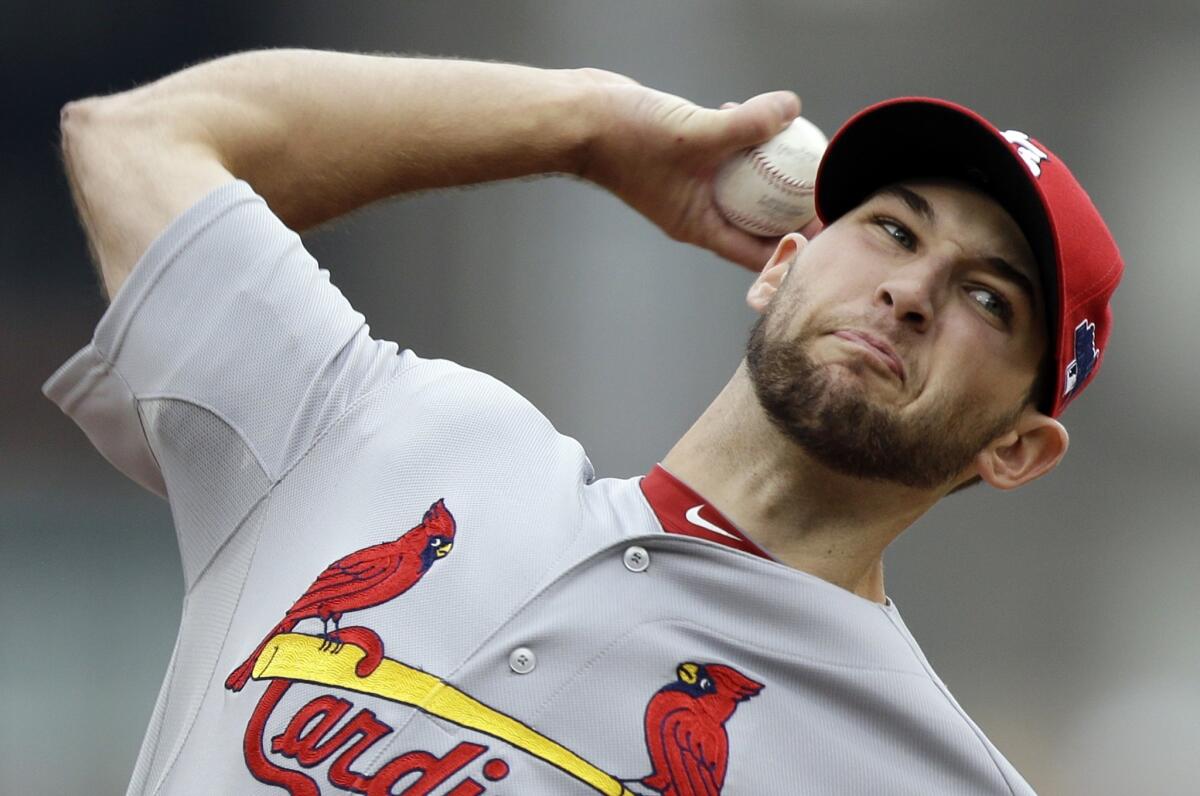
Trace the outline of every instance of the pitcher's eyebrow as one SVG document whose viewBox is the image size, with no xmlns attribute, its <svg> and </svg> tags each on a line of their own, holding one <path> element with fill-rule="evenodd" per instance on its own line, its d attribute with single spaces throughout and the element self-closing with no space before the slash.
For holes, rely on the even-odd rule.
<svg viewBox="0 0 1200 796">
<path fill-rule="evenodd" d="M 931 204 L 917 192 L 898 184 L 894 184 L 878 190 L 875 195 L 890 195 L 902 201 L 914 212 L 921 216 L 932 225 L 936 224 L 936 214 Z M 1031 307 L 1037 308 L 1035 288 L 1030 277 L 1003 258 L 996 256 L 986 258 L 987 262 L 1006 279 L 1016 285 L 1026 296 Z"/>
<path fill-rule="evenodd" d="M 936 224 L 936 214 L 931 204 L 921 194 L 901 185 L 891 185 L 877 191 L 875 195 L 890 195 L 902 201 L 914 212 L 921 216 L 932 225 Z M 1031 307 L 1036 307 L 1036 293 L 1030 277 L 1003 258 L 999 256 L 986 258 L 987 262 L 998 272 L 1009 281 L 1015 284 L 1027 297 Z"/>
<path fill-rule="evenodd" d="M 1021 270 L 1012 265 L 1003 258 L 994 256 L 986 258 L 987 263 L 1005 278 L 1016 285 L 1026 296 L 1031 307 L 1037 308 L 1036 294 L 1032 280 Z"/>
<path fill-rule="evenodd" d="M 891 185 L 877 191 L 875 195 L 891 195 L 901 200 L 914 212 L 921 216 L 932 225 L 936 223 L 936 215 L 931 205 L 924 197 L 908 188 L 900 185 Z"/>
</svg>

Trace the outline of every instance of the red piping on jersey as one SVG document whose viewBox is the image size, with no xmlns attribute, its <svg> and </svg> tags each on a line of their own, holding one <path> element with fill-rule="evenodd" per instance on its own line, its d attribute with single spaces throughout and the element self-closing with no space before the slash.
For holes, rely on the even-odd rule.
<svg viewBox="0 0 1200 796">
<path fill-rule="evenodd" d="M 640 482 L 640 487 L 655 515 L 666 532 L 694 537 L 721 544 L 771 560 L 775 560 L 753 542 L 706 500 L 660 465 L 656 465 Z M 689 515 L 718 528 L 720 532 L 709 529 L 689 519 Z"/>
</svg>

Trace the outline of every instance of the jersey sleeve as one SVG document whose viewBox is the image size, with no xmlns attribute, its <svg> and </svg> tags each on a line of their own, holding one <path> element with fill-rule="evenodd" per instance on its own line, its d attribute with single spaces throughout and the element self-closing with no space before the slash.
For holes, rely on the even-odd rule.
<svg viewBox="0 0 1200 796">
<path fill-rule="evenodd" d="M 170 501 L 185 560 L 193 558 L 201 565 L 250 509 L 354 403 L 417 358 L 409 352 L 399 353 L 397 344 L 371 339 L 368 326 L 304 248 L 298 235 L 287 228 L 245 182 L 236 181 L 217 188 L 176 219 L 147 250 L 102 317 L 89 344 L 67 361 L 45 384 L 42 391 L 82 428 L 100 453 L 131 479 Z"/>
</svg>

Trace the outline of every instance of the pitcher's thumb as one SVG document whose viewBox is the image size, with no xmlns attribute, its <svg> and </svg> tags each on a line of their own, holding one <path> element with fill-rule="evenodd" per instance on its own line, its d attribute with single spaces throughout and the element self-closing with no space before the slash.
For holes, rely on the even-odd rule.
<svg viewBox="0 0 1200 796">
<path fill-rule="evenodd" d="M 801 104 L 797 95 L 790 91 L 774 91 L 755 96 L 740 104 L 717 112 L 723 124 L 722 136 L 731 151 L 757 145 L 775 136 L 784 129 L 799 115 Z"/>
</svg>

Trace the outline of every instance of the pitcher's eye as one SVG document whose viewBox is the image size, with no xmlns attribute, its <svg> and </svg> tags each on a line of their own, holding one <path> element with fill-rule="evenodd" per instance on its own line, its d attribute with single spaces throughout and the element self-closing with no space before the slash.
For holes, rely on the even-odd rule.
<svg viewBox="0 0 1200 796">
<path fill-rule="evenodd" d="M 911 251 L 915 248 L 916 243 L 916 239 L 912 232 L 902 224 L 891 218 L 879 216 L 872 220 L 890 237 L 898 244 L 904 248 Z"/>
<path fill-rule="evenodd" d="M 995 291 L 982 287 L 974 287 L 969 290 L 969 295 L 987 312 L 1006 322 L 1011 319 L 1011 307 L 1005 298 Z"/>
</svg>

